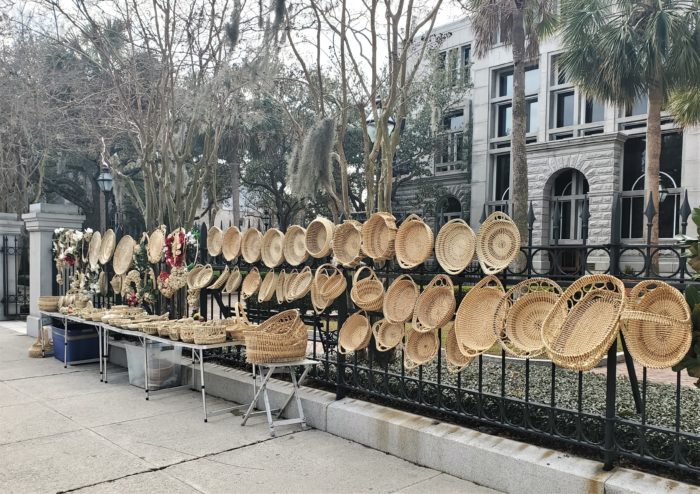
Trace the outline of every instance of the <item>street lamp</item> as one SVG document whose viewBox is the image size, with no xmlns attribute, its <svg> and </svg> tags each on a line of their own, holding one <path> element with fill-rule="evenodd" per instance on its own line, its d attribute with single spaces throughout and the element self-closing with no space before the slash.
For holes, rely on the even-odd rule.
<svg viewBox="0 0 700 494">
<path fill-rule="evenodd" d="M 97 179 L 97 183 L 100 190 L 102 192 L 101 196 L 104 207 L 101 207 L 100 216 L 100 228 L 103 233 L 107 227 L 107 221 L 109 202 L 109 195 L 113 189 L 113 178 L 108 166 L 103 166 L 100 174 Z"/>
<path fill-rule="evenodd" d="M 374 119 L 371 109 L 366 119 L 367 131 L 370 141 L 374 144 L 376 139 L 377 129 L 377 125 Z M 387 122 L 388 134 L 390 137 L 395 127 L 395 120 L 391 115 Z M 378 118 L 381 118 L 383 113 L 381 98 L 378 97 L 375 102 L 377 108 Z"/>
</svg>

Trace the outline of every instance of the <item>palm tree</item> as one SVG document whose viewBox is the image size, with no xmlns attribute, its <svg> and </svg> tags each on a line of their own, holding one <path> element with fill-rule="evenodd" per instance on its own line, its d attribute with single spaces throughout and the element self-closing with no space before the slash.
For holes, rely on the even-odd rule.
<svg viewBox="0 0 700 494">
<path fill-rule="evenodd" d="M 512 47 L 514 68 L 513 79 L 511 153 L 513 182 L 511 188 L 511 198 L 513 205 L 513 218 L 523 238 L 527 238 L 528 175 L 526 149 L 526 132 L 525 65 L 539 57 L 539 40 L 553 33 L 557 26 L 556 1 L 552 0 L 467 0 L 463 5 L 470 14 L 475 40 L 475 56 L 482 58 L 497 44 L 504 44 Z"/>
<path fill-rule="evenodd" d="M 696 86 L 673 91 L 669 97 L 668 109 L 678 124 L 685 127 L 700 123 L 700 88 Z"/>
<path fill-rule="evenodd" d="M 561 7 L 562 38 L 566 52 L 562 58 L 562 70 L 587 93 L 602 100 L 623 106 L 632 105 L 640 96 L 648 99 L 647 111 L 645 197 L 651 195 L 655 209 L 659 212 L 659 174 L 661 143 L 661 111 L 670 94 L 676 89 L 690 87 L 697 91 L 697 83 L 700 79 L 700 37 L 699 26 L 700 12 L 698 0 L 564 0 Z M 654 219 L 651 230 L 651 243 L 658 243 L 658 214 Z"/>
</svg>

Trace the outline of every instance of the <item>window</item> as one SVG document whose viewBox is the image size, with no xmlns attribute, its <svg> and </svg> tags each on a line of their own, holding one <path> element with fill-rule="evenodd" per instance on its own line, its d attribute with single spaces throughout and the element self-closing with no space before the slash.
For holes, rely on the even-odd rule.
<svg viewBox="0 0 700 494">
<path fill-rule="evenodd" d="M 506 201 L 509 199 L 510 177 L 510 154 L 505 154 L 497 155 L 494 160 L 494 163 L 492 179 L 493 184 L 492 193 L 492 199 L 495 201 Z"/>
<path fill-rule="evenodd" d="M 538 93 L 539 89 L 539 85 L 540 79 L 539 70 L 537 66 L 530 68 L 526 69 L 525 74 L 525 93 L 526 95 Z"/>
<path fill-rule="evenodd" d="M 439 209 L 438 220 L 438 229 L 452 219 L 461 218 L 462 214 L 462 207 L 460 202 L 455 196 L 447 196 L 442 199 Z"/>
<path fill-rule="evenodd" d="M 557 54 L 552 57 L 550 76 L 550 86 L 556 86 L 569 84 L 570 80 L 566 73 L 562 70 L 560 60 L 562 54 Z"/>
<path fill-rule="evenodd" d="M 443 117 L 442 130 L 458 130 L 463 128 L 465 124 L 464 111 L 462 110 L 458 110 L 449 113 Z"/>
<path fill-rule="evenodd" d="M 497 116 L 497 137 L 502 137 L 511 135 L 512 125 L 512 106 L 510 103 L 498 105 Z"/>
<path fill-rule="evenodd" d="M 466 122 L 464 110 L 455 110 L 444 115 L 441 122 L 440 133 L 436 136 L 437 142 L 437 147 L 435 157 L 435 173 L 447 172 L 455 170 L 459 168 L 459 163 L 463 161 L 465 152 L 464 147 L 464 129 Z"/>
<path fill-rule="evenodd" d="M 448 70 L 450 79 L 453 85 L 461 80 L 469 80 L 469 70 L 471 62 L 471 45 L 467 45 L 443 51 L 438 54 L 438 68 L 444 70 Z"/>
<path fill-rule="evenodd" d="M 499 74 L 498 81 L 498 96 L 503 97 L 508 96 L 512 96 L 513 82 L 513 74 L 512 69 L 511 71 L 503 72 Z"/>
<path fill-rule="evenodd" d="M 554 127 L 559 128 L 572 126 L 574 123 L 574 90 L 557 93 L 555 95 L 554 107 L 556 118 Z"/>
<path fill-rule="evenodd" d="M 492 134 L 493 138 L 504 138 L 510 136 L 512 131 L 512 103 L 514 75 L 511 67 L 496 73 L 493 80 L 492 97 L 492 117 L 493 121 Z M 539 69 L 537 65 L 526 68 L 525 73 L 525 82 L 524 87 L 526 98 L 526 133 L 535 133 L 538 129 L 538 113 Z M 537 136 L 532 136 L 530 142 L 534 142 Z M 498 143 L 492 143 L 492 147 L 498 147 Z"/>
<path fill-rule="evenodd" d="M 626 117 L 645 115 L 647 112 L 647 98 L 646 93 L 637 98 L 633 105 L 627 108 L 626 109 Z"/>
<path fill-rule="evenodd" d="M 526 133 L 530 133 L 537 132 L 538 128 L 538 99 L 527 100 L 526 105 L 527 120 L 526 129 Z"/>
<path fill-rule="evenodd" d="M 584 123 L 591 123 L 600 122 L 604 120 L 604 105 L 598 101 L 588 98 L 585 104 L 585 119 Z"/>
</svg>

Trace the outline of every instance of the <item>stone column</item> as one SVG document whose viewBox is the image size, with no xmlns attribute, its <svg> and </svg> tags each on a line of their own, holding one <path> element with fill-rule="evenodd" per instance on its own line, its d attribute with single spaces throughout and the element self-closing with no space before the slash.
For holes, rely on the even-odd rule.
<svg viewBox="0 0 700 494">
<path fill-rule="evenodd" d="M 17 271 L 18 257 L 14 251 L 16 244 L 21 233 L 22 222 L 17 219 L 17 215 L 13 213 L 0 213 L 0 249 L 6 248 L 11 251 L 6 253 L 7 259 L 7 273 L 5 273 L 5 263 L 0 261 L 0 301 L 11 295 L 20 295 L 14 291 L 17 284 Z M 0 320 L 6 320 L 13 313 L 5 314 L 4 304 L 0 303 Z M 4 285 L 2 282 L 7 276 L 7 285 L 9 289 L 9 293 L 4 293 Z M 7 243 L 4 242 L 7 238 Z"/>
<path fill-rule="evenodd" d="M 53 262 L 52 242 L 54 230 L 58 228 L 81 229 L 86 216 L 80 214 L 77 206 L 71 205 L 38 203 L 30 205 L 29 212 L 22 216 L 29 234 L 30 256 L 30 315 L 27 319 L 27 334 L 31 336 L 38 336 L 42 323 L 37 306 L 39 295 L 52 295 L 52 288 L 55 281 L 53 277 Z"/>
</svg>

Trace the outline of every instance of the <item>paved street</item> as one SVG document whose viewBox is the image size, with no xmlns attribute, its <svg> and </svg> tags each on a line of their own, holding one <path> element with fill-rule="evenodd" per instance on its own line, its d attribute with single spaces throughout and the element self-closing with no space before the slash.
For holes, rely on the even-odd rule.
<svg viewBox="0 0 700 494">
<path fill-rule="evenodd" d="M 166 492 L 170 494 L 201 492 L 398 492 L 407 493 L 432 492 L 488 493 L 492 491 L 316 430 L 300 431 L 296 428 L 281 429 L 278 438 L 271 438 L 262 417 L 255 418 L 245 427 L 240 427 L 240 417 L 229 414 L 210 418 L 208 425 L 202 422 L 200 394 L 188 390 L 158 395 L 147 402 L 141 389 L 129 385 L 126 375 L 112 375 L 109 385 L 100 382 L 96 364 L 65 368 L 53 358 L 29 359 L 26 352 L 33 340 L 10 329 L 18 325 L 0 323 L 0 457 L 0 491 L 6 492 Z M 211 408 L 226 406 L 222 400 L 210 399 Z"/>
</svg>

